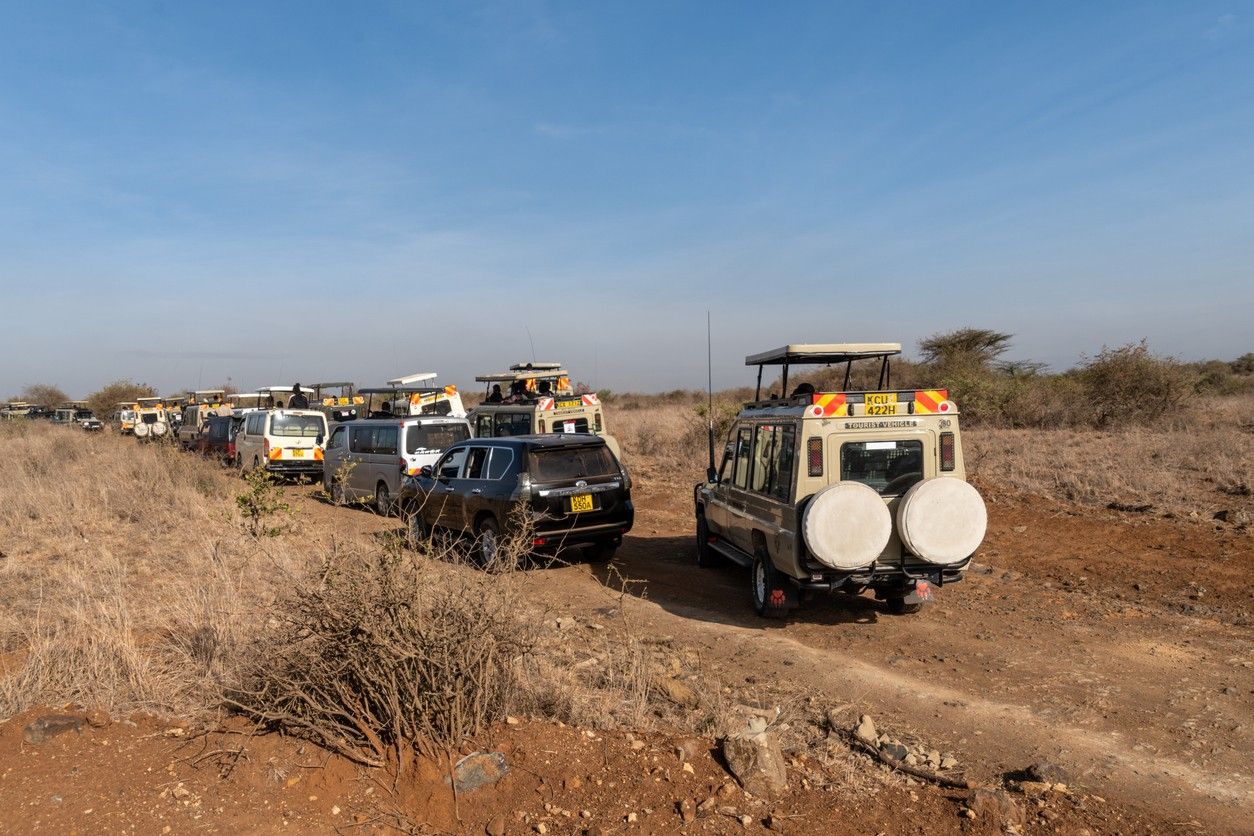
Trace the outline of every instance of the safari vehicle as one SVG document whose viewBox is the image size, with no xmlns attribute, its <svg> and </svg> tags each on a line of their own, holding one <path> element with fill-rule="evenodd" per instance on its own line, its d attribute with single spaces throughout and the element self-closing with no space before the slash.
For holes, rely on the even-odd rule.
<svg viewBox="0 0 1254 836">
<path fill-rule="evenodd" d="M 132 434 L 136 420 L 136 404 L 132 401 L 126 402 L 119 402 L 113 417 L 116 424 L 117 424 L 119 433 L 125 435 Z"/>
<path fill-rule="evenodd" d="M 460 394 L 456 386 L 421 385 L 432 383 L 439 375 L 434 372 L 422 372 L 389 380 L 384 387 L 358 389 L 359 417 L 446 416 L 465 419 L 467 413 Z"/>
<path fill-rule="evenodd" d="M 136 399 L 136 419 L 133 429 L 133 433 L 140 441 L 159 440 L 169 437 L 170 429 L 164 399 L 160 397 L 142 397 Z"/>
<path fill-rule="evenodd" d="M 51 419 L 54 424 L 64 426 L 78 425 L 83 419 L 94 417 L 93 413 L 88 409 L 86 401 L 68 401 L 55 409 Z"/>
<path fill-rule="evenodd" d="M 434 464 L 445 449 L 470 437 L 470 426 L 465 417 L 421 416 L 365 418 L 334 425 L 325 447 L 323 466 L 323 485 L 336 504 L 368 498 L 372 499 L 376 511 L 383 516 L 389 514 L 404 477 L 418 474 L 423 466 Z"/>
<path fill-rule="evenodd" d="M 576 394 L 571 385 L 569 372 L 559 363 L 526 363 L 511 365 L 508 372 L 478 375 L 475 380 L 487 384 L 484 400 L 471 411 L 471 422 L 476 437 L 503 437 L 528 434 L 562 433 L 603 435 L 614 454 L 621 459 L 619 447 L 615 439 L 607 434 L 602 405 L 595 393 Z"/>
<path fill-rule="evenodd" d="M 416 540 L 424 539 L 434 528 L 475 537 L 474 560 L 485 568 L 496 563 L 502 536 L 519 533 L 511 528 L 519 523 L 518 512 L 530 513 L 530 551 L 552 554 L 571 547 L 587 547 L 587 556 L 594 561 L 609 561 L 634 523 L 630 477 L 602 438 L 587 434 L 560 435 L 548 434 L 498 438 L 476 438 L 451 446 L 434 465 L 424 466 L 417 475 L 406 479 L 398 499 Z"/>
<path fill-rule="evenodd" d="M 890 358 L 900 353 L 899 343 L 792 345 L 746 357 L 746 365 L 759 367 L 755 400 L 743 406 L 732 426 L 721 465 L 715 470 L 712 442 L 708 480 L 694 487 L 698 565 L 709 566 L 723 558 L 752 569 L 752 597 L 759 615 L 783 618 L 800 603 L 802 592 L 841 591 L 857 594 L 869 589 L 895 614 L 917 612 L 939 586 L 960 581 L 986 530 L 986 508 L 977 491 L 966 482 L 957 407 L 944 390 L 893 390 L 890 384 Z M 839 391 L 819 392 L 805 383 L 786 396 L 790 367 L 805 364 L 845 364 L 845 382 Z M 879 361 L 877 389 L 862 392 L 849 387 L 854 362 Z M 761 399 L 763 368 L 782 366 L 783 383 L 779 395 Z"/>
<path fill-rule="evenodd" d="M 195 390 L 186 400 L 181 409 L 180 418 L 175 434 L 178 441 L 185 450 L 195 448 L 198 437 L 204 432 L 209 415 L 229 415 L 233 407 L 223 389 Z"/>
<path fill-rule="evenodd" d="M 274 408 L 281 409 L 287 407 L 294 394 L 293 390 L 295 387 L 291 385 L 285 386 L 275 385 L 256 388 L 253 393 L 258 397 L 257 406 L 261 408 Z M 300 391 L 311 405 L 314 401 L 315 391 L 308 387 L 300 386 Z"/>
<path fill-rule="evenodd" d="M 342 422 L 365 416 L 366 412 L 364 408 L 365 399 L 356 392 L 354 383 L 347 381 L 312 383 L 313 396 L 311 400 L 311 407 L 324 411 L 332 422 Z"/>
<path fill-rule="evenodd" d="M 15 401 L 7 403 L 0 411 L 0 418 L 7 420 L 23 419 L 28 417 L 32 409 L 32 405 L 27 402 L 21 401 Z"/>
<path fill-rule="evenodd" d="M 291 476 L 310 475 L 322 476 L 323 445 L 327 437 L 327 417 L 320 411 L 304 409 L 259 409 L 246 412 L 234 439 L 235 451 L 234 465 L 245 472 L 261 468 L 272 473 Z"/>
</svg>

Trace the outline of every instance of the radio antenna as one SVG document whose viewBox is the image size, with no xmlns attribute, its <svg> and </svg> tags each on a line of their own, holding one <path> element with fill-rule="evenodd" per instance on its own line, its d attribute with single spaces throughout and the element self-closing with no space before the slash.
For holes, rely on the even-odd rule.
<svg viewBox="0 0 1254 836">
<path fill-rule="evenodd" d="M 532 362 L 535 363 L 536 361 L 536 355 L 534 346 L 534 342 L 528 325 L 524 325 L 527 334 L 531 350 Z"/>
<path fill-rule="evenodd" d="M 713 399 L 712 386 L 712 332 L 710 312 L 707 308 L 707 412 L 708 434 L 708 463 L 707 476 L 711 482 L 716 477 L 715 460 L 715 449 Z"/>
</svg>

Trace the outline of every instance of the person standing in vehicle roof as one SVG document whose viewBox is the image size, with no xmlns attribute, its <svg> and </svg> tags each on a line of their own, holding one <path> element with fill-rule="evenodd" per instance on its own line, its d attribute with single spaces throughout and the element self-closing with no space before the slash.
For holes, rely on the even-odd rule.
<svg viewBox="0 0 1254 836">
<path fill-rule="evenodd" d="M 300 383 L 295 383 L 292 389 L 292 396 L 289 400 L 288 405 L 288 409 L 309 409 L 309 403 L 308 398 L 302 393 Z"/>
</svg>

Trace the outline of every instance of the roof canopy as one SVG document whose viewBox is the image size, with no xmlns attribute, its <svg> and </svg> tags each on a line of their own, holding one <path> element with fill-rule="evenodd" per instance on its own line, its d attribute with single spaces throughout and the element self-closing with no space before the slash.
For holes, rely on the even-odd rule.
<svg viewBox="0 0 1254 836">
<path fill-rule="evenodd" d="M 379 387 L 357 389 L 357 394 L 362 395 L 395 395 L 424 394 L 441 393 L 446 390 L 442 387 L 435 387 L 399 386 Z"/>
<path fill-rule="evenodd" d="M 278 385 L 270 386 L 257 387 L 254 392 L 260 394 L 282 394 L 291 393 L 294 387 L 290 385 L 286 386 Z M 308 394 L 312 394 L 314 390 L 305 386 L 300 386 L 300 392 Z"/>
<path fill-rule="evenodd" d="M 479 375 L 474 378 L 479 382 L 511 382 L 535 379 L 553 379 L 561 377 L 569 377 L 569 372 L 557 364 L 532 364 L 531 368 L 521 367 L 513 367 L 507 372 Z"/>
<path fill-rule="evenodd" d="M 747 356 L 745 362 L 747 366 L 762 365 L 821 364 L 842 363 L 857 360 L 893 356 L 901 353 L 901 343 L 846 343 L 844 344 L 792 344 L 758 354 Z"/>
<path fill-rule="evenodd" d="M 407 386 L 435 379 L 439 375 L 435 372 L 422 372 L 392 379 L 387 381 L 387 385 L 395 387 Z"/>
<path fill-rule="evenodd" d="M 335 381 L 331 382 L 321 382 L 312 384 L 310 385 L 316 389 L 339 387 L 350 387 L 355 385 L 352 381 Z"/>
<path fill-rule="evenodd" d="M 529 362 L 510 365 L 510 371 L 540 371 L 549 372 L 561 370 L 561 363 L 541 362 Z"/>
</svg>

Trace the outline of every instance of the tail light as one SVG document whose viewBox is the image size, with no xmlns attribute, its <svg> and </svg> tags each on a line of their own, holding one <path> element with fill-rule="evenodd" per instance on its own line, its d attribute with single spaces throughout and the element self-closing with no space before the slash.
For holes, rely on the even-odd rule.
<svg viewBox="0 0 1254 836">
<path fill-rule="evenodd" d="M 940 469 L 943 471 L 953 471 L 956 465 L 955 446 L 955 435 L 951 432 L 943 432 L 940 436 Z"/>
<path fill-rule="evenodd" d="M 818 477 L 823 475 L 823 439 L 820 437 L 811 437 L 807 443 L 807 468 L 808 476 L 813 477 Z"/>
<path fill-rule="evenodd" d="M 315 461 L 324 461 L 324 451 L 322 447 L 316 446 L 314 449 L 314 457 Z"/>
<path fill-rule="evenodd" d="M 263 438 L 263 457 L 269 458 L 270 450 L 270 443 L 267 438 Z"/>
</svg>

